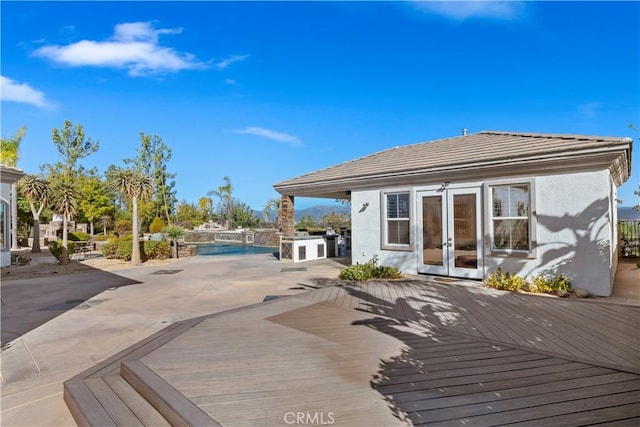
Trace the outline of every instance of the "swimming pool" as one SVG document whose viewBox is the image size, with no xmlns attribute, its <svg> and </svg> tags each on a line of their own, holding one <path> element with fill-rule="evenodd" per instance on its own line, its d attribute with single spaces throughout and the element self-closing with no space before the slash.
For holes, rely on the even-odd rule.
<svg viewBox="0 0 640 427">
<path fill-rule="evenodd" d="M 219 244 L 198 244 L 197 247 L 196 255 L 208 256 L 215 255 L 234 255 L 253 254 L 274 253 L 278 252 L 278 247 L 267 247 L 243 245 L 225 244 Z"/>
</svg>

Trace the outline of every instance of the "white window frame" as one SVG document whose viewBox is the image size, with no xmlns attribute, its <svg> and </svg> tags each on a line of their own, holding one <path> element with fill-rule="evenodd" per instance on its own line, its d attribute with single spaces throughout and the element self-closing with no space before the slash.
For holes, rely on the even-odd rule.
<svg viewBox="0 0 640 427">
<path fill-rule="evenodd" d="M 515 179 L 511 180 L 499 180 L 485 183 L 485 193 L 487 202 L 485 212 L 485 229 L 487 234 L 487 238 L 485 246 L 486 253 L 497 256 L 516 256 L 530 258 L 536 258 L 536 248 L 537 244 L 536 233 L 537 225 L 535 205 L 535 183 L 534 179 Z M 528 185 L 528 198 L 529 206 L 527 218 L 528 222 L 528 231 L 529 241 L 528 249 L 510 249 L 496 248 L 494 245 L 494 222 L 493 207 L 493 187 L 519 186 Z M 517 219 L 521 217 L 498 217 L 502 219 Z"/>
<path fill-rule="evenodd" d="M 381 191 L 381 248 L 385 250 L 406 251 L 412 251 L 413 249 L 414 236 L 413 229 L 413 219 L 414 215 L 413 208 L 413 192 L 409 189 L 404 188 L 402 189 L 397 189 Z M 408 217 L 396 219 L 396 218 L 390 219 L 386 216 L 388 211 L 387 206 L 389 196 L 396 196 L 402 194 L 406 194 L 408 198 Z M 406 221 L 409 232 L 409 241 L 407 244 L 393 243 L 388 243 L 388 221 Z"/>
<path fill-rule="evenodd" d="M 1 198 L 0 202 L 2 206 L 2 219 L 1 217 L 2 225 L 2 231 L 3 235 L 0 249 L 4 251 L 8 251 L 10 247 L 11 233 L 9 221 L 10 211 L 9 212 L 10 207 L 8 202 Z"/>
</svg>

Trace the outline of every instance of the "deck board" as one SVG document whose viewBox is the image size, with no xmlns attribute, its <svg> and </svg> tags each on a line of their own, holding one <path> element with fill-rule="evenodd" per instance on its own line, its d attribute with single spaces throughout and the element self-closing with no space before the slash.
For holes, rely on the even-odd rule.
<svg viewBox="0 0 640 427">
<path fill-rule="evenodd" d="M 328 286 L 266 306 L 207 320 L 145 357 L 142 361 L 220 424 L 240 427 L 282 425 L 284 416 L 288 411 L 333 412 L 335 425 L 447 425 L 462 423 L 470 425 L 529 424 L 574 424 L 579 420 L 626 424 L 640 421 L 640 365 L 637 354 L 637 336 L 626 338 L 636 324 L 634 308 L 602 307 L 598 304 L 497 292 L 483 288 L 449 285 L 427 279 L 362 283 L 340 282 L 342 286 Z M 618 316 L 626 316 L 624 322 L 608 324 Z"/>
</svg>

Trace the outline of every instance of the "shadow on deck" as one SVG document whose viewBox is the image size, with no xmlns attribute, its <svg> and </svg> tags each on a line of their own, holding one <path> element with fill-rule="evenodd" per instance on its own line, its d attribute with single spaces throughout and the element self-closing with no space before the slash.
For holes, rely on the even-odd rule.
<svg viewBox="0 0 640 427">
<path fill-rule="evenodd" d="M 173 425 L 288 426 L 287 413 L 305 413 L 313 421 L 349 426 L 392 425 L 584 425 L 602 423 L 636 426 L 640 419 L 640 364 L 639 309 L 498 292 L 474 286 L 458 286 L 429 279 L 362 283 L 321 280 L 317 290 L 173 325 L 136 346 L 65 383 L 65 399 L 79 425 L 159 425 L 161 419 Z"/>
</svg>

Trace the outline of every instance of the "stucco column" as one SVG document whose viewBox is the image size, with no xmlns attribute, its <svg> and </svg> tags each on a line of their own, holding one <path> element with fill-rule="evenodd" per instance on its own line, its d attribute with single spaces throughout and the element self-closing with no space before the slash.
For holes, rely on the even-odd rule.
<svg viewBox="0 0 640 427">
<path fill-rule="evenodd" d="M 18 229 L 18 220 L 17 197 L 17 183 L 14 182 L 11 186 L 11 249 L 15 250 L 19 249 L 18 242 L 18 237 L 17 233 Z"/>
<path fill-rule="evenodd" d="M 282 230 L 284 236 L 295 236 L 295 227 L 294 196 L 283 195 L 281 199 Z"/>
</svg>

